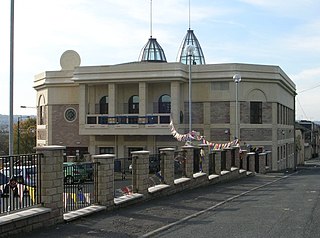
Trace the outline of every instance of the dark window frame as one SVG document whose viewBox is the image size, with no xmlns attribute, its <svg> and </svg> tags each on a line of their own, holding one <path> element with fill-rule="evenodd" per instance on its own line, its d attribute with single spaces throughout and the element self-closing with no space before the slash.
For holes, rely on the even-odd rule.
<svg viewBox="0 0 320 238">
<path fill-rule="evenodd" d="M 171 97 L 169 95 L 165 94 L 163 94 L 163 95 L 159 97 L 158 104 L 158 113 L 171 113 Z"/>
<path fill-rule="evenodd" d="M 250 124 L 262 124 L 262 102 L 250 102 Z"/>
<path fill-rule="evenodd" d="M 128 113 L 131 114 L 139 114 L 139 97 L 138 95 L 134 95 L 130 97 L 128 101 Z"/>
<path fill-rule="evenodd" d="M 108 107 L 109 101 L 108 96 L 104 96 L 100 99 L 99 104 L 99 113 L 102 114 L 108 114 Z"/>
</svg>

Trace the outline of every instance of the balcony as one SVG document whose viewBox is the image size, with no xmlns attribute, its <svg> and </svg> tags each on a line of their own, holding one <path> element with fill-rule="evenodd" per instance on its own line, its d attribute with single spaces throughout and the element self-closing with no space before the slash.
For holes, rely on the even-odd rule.
<svg viewBox="0 0 320 238">
<path fill-rule="evenodd" d="M 80 126 L 80 134 L 85 135 L 144 135 L 169 135 L 170 131 L 168 127 L 170 122 L 170 113 L 162 113 L 160 114 L 153 114 L 142 116 L 135 114 L 123 114 L 114 116 L 110 116 L 106 114 L 90 114 L 86 116 L 86 122 L 84 126 Z"/>
</svg>

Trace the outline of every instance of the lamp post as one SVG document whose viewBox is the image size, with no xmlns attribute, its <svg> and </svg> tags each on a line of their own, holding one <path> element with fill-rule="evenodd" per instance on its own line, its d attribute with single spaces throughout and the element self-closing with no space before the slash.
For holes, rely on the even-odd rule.
<svg viewBox="0 0 320 238">
<path fill-rule="evenodd" d="M 192 131 L 192 89 L 192 77 L 191 73 L 192 57 L 194 56 L 194 52 L 195 48 L 193 45 L 188 45 L 186 48 L 187 57 L 189 57 L 189 100 L 189 133 L 193 132 Z"/>
<path fill-rule="evenodd" d="M 236 121 L 235 138 L 238 139 L 239 137 L 239 121 L 238 104 L 238 86 L 241 81 L 241 75 L 239 74 L 235 74 L 233 77 L 233 79 L 236 85 L 236 103 L 235 107 Z"/>
</svg>

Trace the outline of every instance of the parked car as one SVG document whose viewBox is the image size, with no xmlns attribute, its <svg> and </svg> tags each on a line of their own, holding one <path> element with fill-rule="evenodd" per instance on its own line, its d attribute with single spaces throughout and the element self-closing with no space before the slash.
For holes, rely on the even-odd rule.
<svg viewBox="0 0 320 238">
<path fill-rule="evenodd" d="M 85 180 L 93 181 L 94 177 L 94 163 L 90 162 L 85 162 L 80 164 L 78 165 L 80 165 L 84 168 L 85 172 Z"/>
<path fill-rule="evenodd" d="M 87 177 L 86 170 L 83 166 L 83 165 L 78 163 L 72 162 L 65 162 L 63 163 L 64 171 L 64 182 L 67 184 L 72 184 L 76 182 L 83 182 L 85 181 Z"/>
</svg>

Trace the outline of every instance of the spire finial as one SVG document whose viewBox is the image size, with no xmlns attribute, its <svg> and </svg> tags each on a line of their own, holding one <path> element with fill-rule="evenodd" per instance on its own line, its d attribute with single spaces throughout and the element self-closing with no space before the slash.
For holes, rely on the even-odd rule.
<svg viewBox="0 0 320 238">
<path fill-rule="evenodd" d="M 152 0 L 150 0 L 150 38 L 152 38 Z"/>
<path fill-rule="evenodd" d="M 189 31 L 191 28 L 191 11 L 190 8 L 191 10 L 190 4 L 190 0 L 189 1 Z"/>
</svg>

